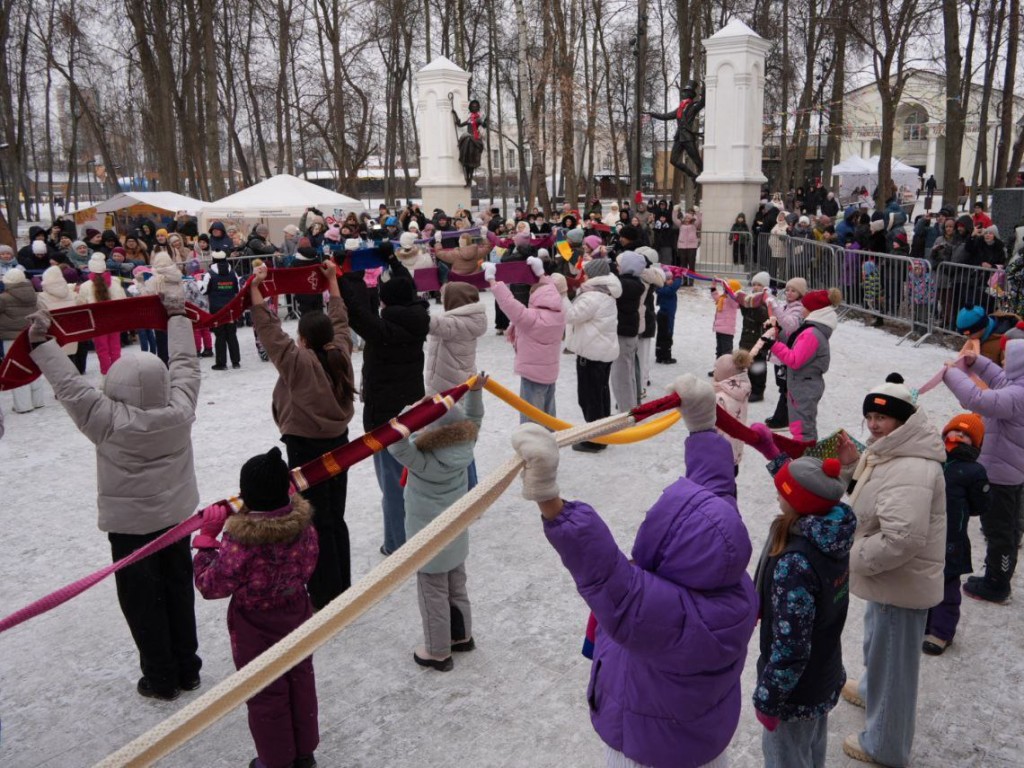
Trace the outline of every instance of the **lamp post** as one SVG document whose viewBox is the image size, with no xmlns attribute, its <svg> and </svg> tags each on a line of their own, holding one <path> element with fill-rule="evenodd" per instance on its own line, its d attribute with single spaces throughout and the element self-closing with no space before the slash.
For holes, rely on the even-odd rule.
<svg viewBox="0 0 1024 768">
<path fill-rule="evenodd" d="M 818 130 L 816 156 L 818 175 L 818 180 L 823 187 L 824 169 L 824 165 L 821 151 L 821 147 L 823 116 L 823 107 L 822 103 L 824 86 L 828 78 L 828 71 L 831 64 L 831 55 L 825 54 L 819 62 L 820 70 L 816 78 L 818 82 Z"/>
</svg>

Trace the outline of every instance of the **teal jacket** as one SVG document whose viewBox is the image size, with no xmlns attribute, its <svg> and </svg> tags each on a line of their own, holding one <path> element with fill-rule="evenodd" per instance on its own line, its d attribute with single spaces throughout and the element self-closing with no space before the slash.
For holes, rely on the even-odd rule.
<svg viewBox="0 0 1024 768">
<path fill-rule="evenodd" d="M 411 538 L 468 492 L 468 468 L 474 458 L 473 453 L 484 411 L 481 391 L 469 391 L 458 405 L 432 426 L 388 447 L 393 457 L 409 470 L 405 490 L 405 525 L 407 538 Z M 421 570 L 425 573 L 443 573 L 454 569 L 463 563 L 468 555 L 468 532 L 464 531 Z"/>
</svg>

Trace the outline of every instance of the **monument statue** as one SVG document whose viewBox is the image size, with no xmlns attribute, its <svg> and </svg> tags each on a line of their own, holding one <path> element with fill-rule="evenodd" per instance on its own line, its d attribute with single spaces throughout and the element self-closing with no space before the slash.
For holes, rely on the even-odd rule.
<svg viewBox="0 0 1024 768">
<path fill-rule="evenodd" d="M 457 128 L 465 127 L 467 131 L 458 138 L 459 160 L 463 170 L 466 187 L 471 187 L 474 171 L 479 167 L 484 146 L 480 130 L 487 127 L 487 121 L 480 113 L 480 102 L 473 98 L 469 103 L 469 115 L 465 121 L 461 121 L 456 111 L 452 107 L 452 114 Z"/>
<path fill-rule="evenodd" d="M 699 86 L 696 81 L 690 80 L 682 88 L 680 92 L 681 100 L 675 111 L 663 113 L 648 112 L 644 113 L 655 119 L 666 121 L 674 120 L 676 124 L 676 131 L 670 158 L 671 164 L 695 179 L 703 170 L 703 162 L 700 152 L 699 135 L 697 119 L 705 104 L 704 96 L 696 97 Z M 685 158 L 689 158 L 696 170 L 685 164 Z"/>
</svg>

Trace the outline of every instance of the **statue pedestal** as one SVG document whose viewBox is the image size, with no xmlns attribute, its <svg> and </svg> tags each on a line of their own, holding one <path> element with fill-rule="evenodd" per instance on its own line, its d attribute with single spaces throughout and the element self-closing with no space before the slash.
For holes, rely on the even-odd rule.
<svg viewBox="0 0 1024 768">
<path fill-rule="evenodd" d="M 471 188 L 465 186 L 462 168 L 458 160 L 458 134 L 451 112 L 453 107 L 464 118 L 468 113 L 468 84 L 471 75 L 441 55 L 435 58 L 415 75 L 414 81 L 417 93 L 417 115 L 420 149 L 419 167 L 420 175 L 418 183 L 423 199 L 423 210 L 429 216 L 432 209 L 439 208 L 451 215 L 458 206 L 469 207 L 471 202 Z"/>
<path fill-rule="evenodd" d="M 703 164 L 705 168 L 696 181 L 702 185 L 702 228 L 707 231 L 729 231 L 739 211 L 745 213 L 749 226 L 757 207 L 762 186 L 767 180 L 761 171 L 763 143 L 764 61 L 770 44 L 740 21 L 735 19 L 715 34 L 702 42 L 706 55 Z"/>
</svg>

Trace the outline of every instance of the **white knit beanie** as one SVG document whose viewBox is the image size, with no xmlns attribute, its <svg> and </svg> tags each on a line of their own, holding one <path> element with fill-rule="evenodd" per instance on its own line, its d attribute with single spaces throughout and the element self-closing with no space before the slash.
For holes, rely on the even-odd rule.
<svg viewBox="0 0 1024 768">
<path fill-rule="evenodd" d="M 751 285 L 759 285 L 763 287 L 770 287 L 770 277 L 769 273 L 765 271 L 762 271 L 754 274 L 750 281 Z"/>
<path fill-rule="evenodd" d="M 88 264 L 88 269 L 91 274 L 101 274 L 107 271 L 106 261 L 102 253 L 94 253 L 90 258 Z"/>
<path fill-rule="evenodd" d="M 416 237 L 415 233 L 411 232 L 403 232 L 399 239 L 401 248 L 406 250 L 411 249 L 415 245 Z"/>
</svg>

